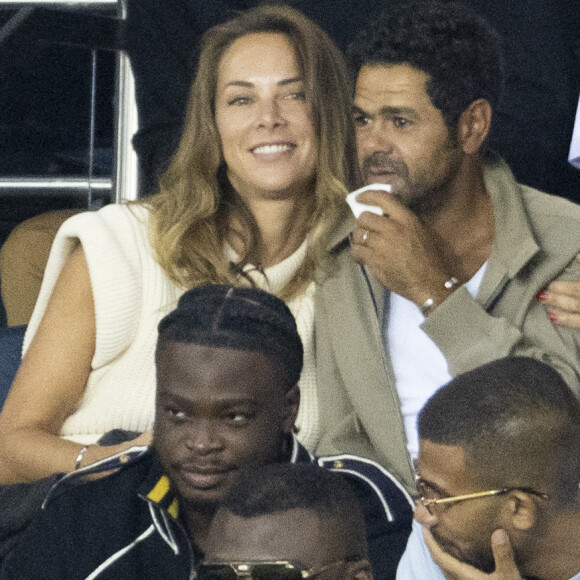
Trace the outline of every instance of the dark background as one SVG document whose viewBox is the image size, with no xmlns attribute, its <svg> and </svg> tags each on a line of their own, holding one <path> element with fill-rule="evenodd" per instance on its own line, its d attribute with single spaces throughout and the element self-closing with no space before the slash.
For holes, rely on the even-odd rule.
<svg viewBox="0 0 580 580">
<path fill-rule="evenodd" d="M 236 9 L 256 4 L 252 0 L 131 0 L 129 33 L 117 36 L 102 12 L 35 9 L 20 27 L 0 41 L 0 176 L 87 175 L 91 86 L 91 47 L 98 47 L 95 176 L 112 174 L 112 161 L 115 54 L 111 49 L 128 45 L 139 72 L 142 132 L 146 137 L 165 123 L 177 125 L 192 71 L 177 68 L 189 53 L 193 53 L 201 32 Z M 507 96 L 497 111 L 490 143 L 507 159 L 520 181 L 580 203 L 580 172 L 566 163 L 580 85 L 580 11 L 577 0 L 467 0 L 470 4 L 487 17 L 503 36 L 507 62 Z M 362 27 L 378 8 L 386 7 L 400 0 L 287 0 L 327 29 L 343 49 L 358 28 Z M 86 201 L 61 195 L 50 198 L 30 195 L 12 197 L 0 196 L 0 243 L 15 224 L 47 209 L 82 206 Z M 0 9 L 0 26 L 6 24 L 17 11 Z"/>
</svg>

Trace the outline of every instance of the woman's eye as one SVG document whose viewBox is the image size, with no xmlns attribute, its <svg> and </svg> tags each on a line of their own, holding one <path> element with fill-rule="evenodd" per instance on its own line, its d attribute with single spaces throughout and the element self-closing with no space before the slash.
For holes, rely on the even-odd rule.
<svg viewBox="0 0 580 580">
<path fill-rule="evenodd" d="M 362 127 L 366 126 L 369 122 L 369 118 L 365 115 L 360 114 L 356 114 L 353 119 L 356 127 Z"/>
<path fill-rule="evenodd" d="M 232 98 L 227 101 L 228 105 L 233 106 L 240 106 L 245 105 L 251 103 L 251 98 L 246 96 L 238 96 Z"/>
</svg>

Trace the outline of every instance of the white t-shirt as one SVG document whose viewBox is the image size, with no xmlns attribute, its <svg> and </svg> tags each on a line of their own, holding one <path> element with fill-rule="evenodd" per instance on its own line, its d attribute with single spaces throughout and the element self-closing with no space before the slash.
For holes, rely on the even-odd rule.
<svg viewBox="0 0 580 580">
<path fill-rule="evenodd" d="M 416 427 L 417 414 L 430 396 L 439 388 L 451 380 L 447 362 L 439 348 L 421 328 L 425 318 L 418 305 L 395 293 L 390 293 L 390 303 L 389 312 L 385 323 L 388 328 L 383 328 L 383 335 L 387 335 L 387 347 L 395 377 L 407 439 L 407 447 L 412 459 L 418 455 L 418 439 Z M 487 261 L 465 285 L 473 298 L 477 295 L 487 265 Z"/>
</svg>

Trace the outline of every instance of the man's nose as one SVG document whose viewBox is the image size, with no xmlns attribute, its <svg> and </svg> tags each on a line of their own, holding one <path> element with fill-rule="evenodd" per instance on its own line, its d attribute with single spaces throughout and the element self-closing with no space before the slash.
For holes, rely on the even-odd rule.
<svg viewBox="0 0 580 580">
<path fill-rule="evenodd" d="M 432 525 L 437 524 L 437 517 L 429 512 L 429 510 L 425 507 L 421 501 L 417 501 L 414 513 L 414 519 L 421 524 Z"/>
<path fill-rule="evenodd" d="M 209 454 L 219 450 L 223 447 L 222 441 L 219 428 L 215 425 L 213 421 L 200 419 L 195 421 L 190 428 L 185 439 L 185 444 L 188 449 L 195 451 L 200 454 Z"/>
<path fill-rule="evenodd" d="M 357 133 L 357 141 L 359 149 L 364 155 L 377 151 L 383 151 L 389 153 L 393 151 L 393 146 L 391 136 L 384 122 L 379 122 L 373 123 L 364 130 Z"/>
</svg>

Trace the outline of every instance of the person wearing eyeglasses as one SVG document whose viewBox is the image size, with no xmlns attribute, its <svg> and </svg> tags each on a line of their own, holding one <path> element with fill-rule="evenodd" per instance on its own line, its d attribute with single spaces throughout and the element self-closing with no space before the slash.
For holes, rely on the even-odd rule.
<svg viewBox="0 0 580 580">
<path fill-rule="evenodd" d="M 510 357 L 492 362 L 455 378 L 432 396 L 419 414 L 418 425 L 420 444 L 416 464 L 418 497 L 413 531 L 397 572 L 397 580 L 517 580 L 524 578 L 547 580 L 580 580 L 580 404 L 557 372 L 540 361 L 524 357 Z"/>
<path fill-rule="evenodd" d="M 259 470 L 251 468 L 242 473 L 219 509 L 210 527 L 204 561 L 199 570 L 200 580 L 236 580 L 241 577 L 256 580 L 301 580 L 305 578 L 321 580 L 373 580 L 373 575 L 369 561 L 363 514 L 356 496 L 344 477 L 315 465 L 273 464 Z"/>
</svg>

